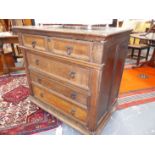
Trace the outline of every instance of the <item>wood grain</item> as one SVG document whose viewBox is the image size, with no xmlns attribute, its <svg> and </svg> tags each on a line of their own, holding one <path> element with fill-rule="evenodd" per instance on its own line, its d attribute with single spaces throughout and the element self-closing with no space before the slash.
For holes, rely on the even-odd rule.
<svg viewBox="0 0 155 155">
<path fill-rule="evenodd" d="M 88 95 L 84 94 L 79 90 L 75 88 L 66 86 L 66 85 L 55 80 L 51 78 L 46 77 L 43 73 L 42 75 L 36 72 L 37 71 L 31 71 L 30 69 L 30 76 L 33 82 L 35 82 L 41 85 L 42 85 L 50 90 L 52 90 L 56 92 L 65 97 L 66 97 L 73 102 L 75 102 L 80 105 L 81 104 L 87 106 L 88 100 Z"/>
<path fill-rule="evenodd" d="M 51 104 L 56 107 L 62 110 L 72 116 L 85 122 L 87 118 L 87 111 L 85 111 L 85 110 L 74 105 L 68 102 L 67 102 L 64 100 L 55 95 L 48 90 L 44 88 L 44 89 L 33 84 L 32 85 L 33 91 L 35 95 L 34 96 L 40 100 L 48 104 Z"/>
<path fill-rule="evenodd" d="M 57 54 L 66 56 L 87 61 L 91 61 L 90 60 L 91 55 L 90 55 L 92 48 L 92 44 L 91 42 L 75 40 L 68 39 L 54 38 L 48 38 L 48 47 L 49 51 L 54 53 Z"/>
<path fill-rule="evenodd" d="M 28 62 L 29 66 L 31 66 L 37 69 L 39 69 L 47 72 L 58 77 L 59 78 L 65 79 L 72 82 L 73 83 L 80 85 L 84 87 L 88 88 L 89 76 L 89 70 L 84 68 L 82 68 L 76 65 L 72 64 L 63 63 L 58 61 L 49 59 L 44 57 L 38 56 L 40 55 L 36 55 L 27 52 Z"/>
<path fill-rule="evenodd" d="M 44 37 L 40 36 L 32 35 L 27 35 L 25 34 L 21 37 L 23 37 L 23 42 L 24 46 L 37 49 L 40 50 L 45 50 L 46 48 L 46 42 Z"/>
</svg>

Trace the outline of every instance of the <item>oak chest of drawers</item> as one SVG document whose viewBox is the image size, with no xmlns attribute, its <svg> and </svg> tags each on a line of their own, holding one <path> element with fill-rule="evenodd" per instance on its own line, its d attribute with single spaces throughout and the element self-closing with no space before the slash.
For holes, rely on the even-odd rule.
<svg viewBox="0 0 155 155">
<path fill-rule="evenodd" d="M 30 97 L 31 101 L 69 125 L 84 134 L 97 134 L 105 124 L 110 116 L 116 104 L 123 70 L 127 49 L 130 30 L 124 30 L 116 28 L 107 28 L 98 30 L 69 29 L 60 27 L 56 28 L 52 27 L 39 27 L 14 27 L 14 31 L 19 35 L 20 48 L 23 52 L 26 68 L 27 76 L 30 88 L 31 95 Z"/>
</svg>

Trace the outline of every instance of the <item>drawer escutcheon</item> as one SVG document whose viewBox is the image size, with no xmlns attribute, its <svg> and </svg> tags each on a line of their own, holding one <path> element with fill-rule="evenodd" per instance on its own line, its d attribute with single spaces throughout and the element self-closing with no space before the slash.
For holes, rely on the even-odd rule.
<svg viewBox="0 0 155 155">
<path fill-rule="evenodd" d="M 33 48 L 35 48 L 35 47 L 37 43 L 36 41 L 32 41 L 32 43 L 31 43 Z"/>
<path fill-rule="evenodd" d="M 77 93 L 76 92 L 72 92 L 71 95 L 70 95 L 73 100 L 76 100 L 77 96 Z"/>
<path fill-rule="evenodd" d="M 66 51 L 67 55 L 71 55 L 73 51 L 73 47 L 71 46 L 66 46 Z"/>
<path fill-rule="evenodd" d="M 75 115 L 76 111 L 76 108 L 74 107 L 72 107 L 70 111 L 71 115 Z"/>
<path fill-rule="evenodd" d="M 75 78 L 76 72 L 72 71 L 70 72 L 69 73 L 69 77 L 73 79 Z"/>
<path fill-rule="evenodd" d="M 39 65 L 39 60 L 37 58 L 35 61 L 36 66 L 37 65 Z"/>
</svg>

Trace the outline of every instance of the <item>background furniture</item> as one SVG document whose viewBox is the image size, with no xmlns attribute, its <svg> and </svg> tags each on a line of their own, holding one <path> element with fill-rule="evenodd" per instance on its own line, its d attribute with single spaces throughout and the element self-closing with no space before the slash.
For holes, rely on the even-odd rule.
<svg viewBox="0 0 155 155">
<path fill-rule="evenodd" d="M 4 44 L 9 43 L 9 44 L 18 43 L 18 37 L 16 35 L 12 35 L 12 33 L 8 32 L 0 32 L 0 50 L 1 60 L 3 67 L 3 72 L 1 73 L 0 74 L 5 74 L 10 72 L 10 70 L 15 70 L 18 68 L 14 69 L 16 68 L 10 68 L 7 63 L 5 59 L 3 47 Z"/>
<path fill-rule="evenodd" d="M 23 69 L 24 62 L 22 61 L 23 59 L 21 58 L 23 58 L 21 50 L 18 47 L 18 41 L 16 40 L 17 36 L 16 36 L 11 33 L 12 29 L 12 26 L 21 26 L 26 25 L 26 26 L 30 25 L 34 25 L 34 20 L 32 19 L 0 19 L 0 32 L 4 32 L 0 34 L 2 35 L 0 39 L 1 39 L 1 48 L 0 72 L 3 73 L 8 73 L 12 69 L 14 70 L 16 65 L 22 67 L 16 67 L 17 70 Z M 7 69 L 8 68 L 10 69 Z"/>
<path fill-rule="evenodd" d="M 115 28 L 99 29 L 99 31 L 78 29 L 71 28 L 66 30 L 61 27 L 56 28 L 51 26 L 49 28 L 41 26 L 40 28 L 36 27 L 20 27 L 14 28 L 14 32 L 18 33 L 20 44 L 20 48 L 23 52 L 26 65 L 27 75 L 29 83 L 31 96 L 30 97 L 31 101 L 69 125 L 74 128 L 85 134 L 95 134 L 99 132 L 110 117 L 115 105 L 117 102 L 118 95 L 125 59 L 127 52 L 127 47 L 129 36 L 131 29 L 124 30 Z"/>
<path fill-rule="evenodd" d="M 128 58 L 135 59 L 137 60 L 136 65 L 138 66 L 140 62 L 141 59 L 145 59 L 147 61 L 148 59 L 150 47 L 147 40 L 142 40 L 138 38 L 136 38 L 132 36 L 130 36 L 129 45 L 128 44 L 128 49 L 131 49 L 131 53 L 132 54 L 128 55 Z M 152 20 L 125 20 L 122 24 L 122 28 L 126 28 L 128 27 L 132 28 L 132 34 L 140 33 L 144 33 L 145 32 L 150 28 L 152 24 Z M 146 54 L 143 53 L 146 52 Z"/>
<path fill-rule="evenodd" d="M 137 61 L 136 65 L 138 66 L 140 62 L 140 60 L 145 58 L 146 62 L 148 59 L 150 48 L 151 47 L 147 44 L 140 43 L 140 40 L 138 44 L 136 42 L 135 44 L 135 39 L 137 39 L 133 37 L 134 39 L 134 43 L 131 44 L 131 43 L 127 46 L 129 47 L 127 48 L 132 50 L 131 53 L 130 57 L 133 59 L 136 59 Z M 147 51 L 145 56 L 141 54 L 143 53 L 142 52 L 143 50 L 147 50 Z M 138 50 L 138 55 L 135 54 L 135 51 Z M 132 39 L 132 36 L 131 37 Z"/>
<path fill-rule="evenodd" d="M 155 42 L 155 33 L 149 32 L 147 33 L 143 34 L 145 33 L 132 34 L 131 36 L 135 38 L 137 38 L 148 41 L 149 42 L 151 42 L 150 47 L 151 45 L 154 49 L 151 59 L 149 61 L 145 62 L 140 66 L 142 66 L 147 65 L 145 66 L 155 67 L 155 44 L 152 43 Z"/>
</svg>

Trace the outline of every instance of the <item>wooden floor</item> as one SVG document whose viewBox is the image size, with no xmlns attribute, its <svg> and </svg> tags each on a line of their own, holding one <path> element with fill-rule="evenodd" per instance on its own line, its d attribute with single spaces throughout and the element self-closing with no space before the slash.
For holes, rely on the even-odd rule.
<svg viewBox="0 0 155 155">
<path fill-rule="evenodd" d="M 129 69 L 124 69 L 123 75 L 121 83 L 120 91 L 120 95 L 122 93 L 124 93 L 137 90 L 146 89 L 155 87 L 155 68 L 147 67 L 139 67 L 141 68 Z"/>
</svg>

